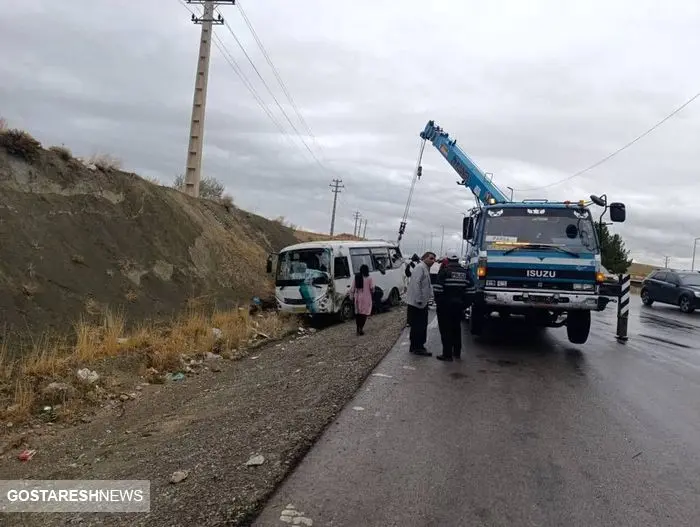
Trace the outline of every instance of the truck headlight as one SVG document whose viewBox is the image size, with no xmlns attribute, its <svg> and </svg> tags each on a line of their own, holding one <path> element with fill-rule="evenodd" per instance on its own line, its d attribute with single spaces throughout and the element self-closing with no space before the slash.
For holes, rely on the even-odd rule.
<svg viewBox="0 0 700 527">
<path fill-rule="evenodd" d="M 574 283 L 573 285 L 573 289 L 575 290 L 579 290 L 590 291 L 594 290 L 594 284 L 586 283 Z"/>
</svg>

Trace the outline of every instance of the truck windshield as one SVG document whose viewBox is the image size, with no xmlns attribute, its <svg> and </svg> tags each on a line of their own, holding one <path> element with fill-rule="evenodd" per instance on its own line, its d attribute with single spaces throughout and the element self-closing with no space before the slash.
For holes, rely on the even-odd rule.
<svg viewBox="0 0 700 527">
<path fill-rule="evenodd" d="M 288 286 L 299 285 L 304 282 L 328 283 L 330 264 L 330 250 L 322 248 L 314 248 L 289 251 L 280 253 L 277 266 L 276 281 L 276 286 Z"/>
<path fill-rule="evenodd" d="M 484 237 L 484 246 L 488 249 L 506 249 L 531 244 L 560 246 L 577 253 L 590 252 L 597 252 L 597 243 L 590 212 L 585 209 L 563 208 L 540 208 L 536 207 L 510 208 L 489 208 L 483 213 L 486 215 Z"/>
</svg>

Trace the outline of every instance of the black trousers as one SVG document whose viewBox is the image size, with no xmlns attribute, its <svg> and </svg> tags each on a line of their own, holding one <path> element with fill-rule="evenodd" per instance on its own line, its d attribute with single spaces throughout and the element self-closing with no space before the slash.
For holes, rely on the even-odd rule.
<svg viewBox="0 0 700 527">
<path fill-rule="evenodd" d="M 410 325 L 410 349 L 415 350 L 424 349 L 425 343 L 427 339 L 427 331 L 429 311 L 427 305 L 424 309 L 409 305 L 407 309 L 408 321 Z"/>
<path fill-rule="evenodd" d="M 357 331 L 360 332 L 362 331 L 365 325 L 367 319 L 367 315 L 357 314 L 355 315 Z"/>
<path fill-rule="evenodd" d="M 459 356 L 461 353 L 462 330 L 461 325 L 464 310 L 461 306 L 455 305 L 438 305 L 436 309 L 440 334 L 443 347 L 443 355 L 447 357 Z"/>
</svg>

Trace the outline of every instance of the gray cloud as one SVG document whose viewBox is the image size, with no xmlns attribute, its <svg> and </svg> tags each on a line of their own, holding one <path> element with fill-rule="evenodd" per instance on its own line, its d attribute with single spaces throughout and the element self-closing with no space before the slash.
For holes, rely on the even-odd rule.
<svg viewBox="0 0 700 527">
<path fill-rule="evenodd" d="M 368 220 L 370 236 L 395 238 L 404 208 L 419 147 L 418 134 L 428 119 L 435 119 L 502 188 L 528 189 L 555 182 L 595 162 L 645 130 L 697 90 L 698 80 L 693 73 L 700 42 L 700 11 L 695 2 L 677 2 L 672 10 L 660 11 L 656 2 L 581 3 L 547 1 L 482 3 L 358 1 L 348 4 L 314 0 L 292 4 L 284 0 L 242 3 L 316 138 L 303 138 L 326 167 L 321 169 L 297 138 L 225 27 L 215 29 L 288 135 L 280 134 L 218 51 L 213 51 L 206 121 L 204 171 L 224 181 L 239 205 L 269 216 L 283 216 L 305 228 L 327 231 L 333 197 L 328 186 L 332 177 L 342 177 L 346 187 L 340 198 L 336 230 L 353 231 L 352 211 L 359 209 Z M 0 55 L 0 112 L 13 125 L 27 129 L 47 144 L 65 144 L 80 155 L 106 151 L 120 157 L 128 168 L 167 182 L 183 171 L 199 32 L 179 2 L 140 2 L 138 8 L 116 1 L 16 2 L 4 9 L 0 27 L 0 47 L 18 50 Z M 547 189 L 516 192 L 516 198 L 579 199 L 598 192 L 628 204 L 628 223 L 612 227 L 624 237 L 636 260 L 660 264 L 668 254 L 676 265 L 689 265 L 694 237 L 700 236 L 700 208 L 695 206 L 700 106 L 691 106 L 633 147 L 581 177 Z M 454 184 L 456 175 L 431 145 L 424 155 L 424 176 L 414 196 L 405 242 L 409 251 L 428 244 L 431 231 L 436 250 L 444 224 L 447 245 L 458 246 L 461 213 L 473 205 L 471 194 Z M 234 6 L 221 10 L 299 131 L 303 129 Z"/>
</svg>

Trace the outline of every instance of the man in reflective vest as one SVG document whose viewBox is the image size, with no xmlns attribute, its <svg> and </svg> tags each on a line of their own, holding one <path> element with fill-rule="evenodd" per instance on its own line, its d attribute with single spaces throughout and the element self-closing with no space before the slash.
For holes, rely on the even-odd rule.
<svg viewBox="0 0 700 527">
<path fill-rule="evenodd" d="M 459 257 L 457 251 L 449 250 L 447 257 L 447 265 L 441 268 L 433 287 L 437 310 L 438 323 L 443 347 L 442 354 L 437 356 L 438 360 L 451 361 L 455 358 L 459 359 L 461 355 L 461 344 L 462 336 L 461 323 L 463 319 L 467 301 L 467 294 L 472 284 L 468 269 L 459 263 Z"/>
</svg>

